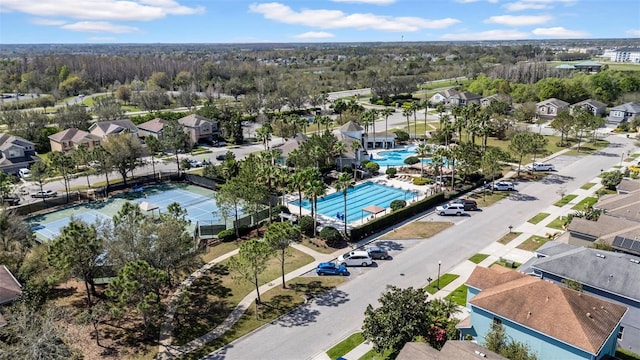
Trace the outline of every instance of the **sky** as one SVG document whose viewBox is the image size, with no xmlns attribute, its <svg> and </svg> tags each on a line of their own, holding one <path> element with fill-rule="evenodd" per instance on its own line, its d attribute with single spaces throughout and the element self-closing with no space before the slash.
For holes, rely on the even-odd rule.
<svg viewBox="0 0 640 360">
<path fill-rule="evenodd" d="M 218 0 L 0 0 L 0 44 L 77 43 L 254 43 L 355 42 L 440 41 L 613 38 L 640 38 L 640 0 L 290 0 L 272 1 Z"/>
</svg>

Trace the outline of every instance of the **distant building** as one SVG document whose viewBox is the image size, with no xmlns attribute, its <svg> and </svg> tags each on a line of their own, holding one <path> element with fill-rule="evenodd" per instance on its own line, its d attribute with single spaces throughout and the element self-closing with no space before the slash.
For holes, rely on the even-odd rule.
<svg viewBox="0 0 640 360">
<path fill-rule="evenodd" d="M 601 71 L 602 65 L 602 64 L 592 61 L 584 61 L 573 64 L 573 65 L 576 71 L 578 71 L 588 73 L 597 73 Z"/>
<path fill-rule="evenodd" d="M 611 49 L 605 50 L 602 56 L 608 59 L 613 62 L 619 62 L 640 63 L 640 48 L 635 48 L 625 47 L 623 48 L 615 49 Z"/>
<path fill-rule="evenodd" d="M 479 104 L 482 97 L 480 95 L 465 91 L 464 91 L 451 95 L 448 99 L 449 103 L 453 106 L 465 106 L 469 105 L 473 103 L 477 103 Z"/>
<path fill-rule="evenodd" d="M 85 147 L 86 149 L 90 150 L 101 145 L 101 138 L 88 132 L 75 128 L 70 128 L 49 136 L 51 151 L 67 152 L 76 150 L 81 147 Z"/>
<path fill-rule="evenodd" d="M 586 109 L 595 116 L 604 116 L 606 109 L 606 104 L 592 99 L 588 99 L 571 105 L 571 108 L 574 109 L 577 107 L 582 107 Z"/>
<path fill-rule="evenodd" d="M 28 168 L 34 163 L 41 160 L 35 153 L 35 144 L 22 138 L 17 136 L 0 133 L 0 169 L 6 173 L 11 174 L 17 174 L 20 168 Z"/>
<path fill-rule="evenodd" d="M 551 98 L 544 101 L 537 103 L 536 106 L 537 106 L 536 115 L 541 118 L 553 119 L 563 110 L 568 109 L 569 103 L 555 98 Z"/>
<path fill-rule="evenodd" d="M 166 120 L 159 118 L 155 118 L 148 121 L 137 125 L 138 131 L 140 137 L 146 137 L 150 136 L 154 137 L 159 140 L 162 140 L 162 132 L 167 122 Z"/>
<path fill-rule="evenodd" d="M 111 135 L 115 135 L 123 133 L 130 133 L 138 136 L 138 129 L 134 123 L 127 119 L 122 120 L 106 121 L 100 121 L 93 124 L 89 127 L 89 133 L 103 139 Z"/>
<path fill-rule="evenodd" d="M 182 125 L 189 136 L 192 145 L 202 142 L 209 142 L 218 141 L 219 135 L 220 135 L 218 122 L 196 114 L 191 114 L 178 120 L 178 123 Z"/>
</svg>

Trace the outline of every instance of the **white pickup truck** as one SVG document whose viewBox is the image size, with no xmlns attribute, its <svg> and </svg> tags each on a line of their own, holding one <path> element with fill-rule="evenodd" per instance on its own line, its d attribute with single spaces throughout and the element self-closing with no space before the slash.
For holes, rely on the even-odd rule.
<svg viewBox="0 0 640 360">
<path fill-rule="evenodd" d="M 528 170 L 535 171 L 553 171 L 555 170 L 553 165 L 551 164 L 534 162 L 534 163 L 527 167 Z"/>
</svg>

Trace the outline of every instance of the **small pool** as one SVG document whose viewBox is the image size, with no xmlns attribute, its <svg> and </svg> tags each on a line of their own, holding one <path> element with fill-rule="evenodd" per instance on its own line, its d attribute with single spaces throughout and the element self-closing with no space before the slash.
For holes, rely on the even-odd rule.
<svg viewBox="0 0 640 360">
<path fill-rule="evenodd" d="M 370 160 L 377 163 L 382 167 L 394 167 L 405 166 L 404 160 L 408 157 L 417 155 L 415 147 L 409 147 L 402 149 L 381 151 L 376 154 L 373 154 L 370 158 Z M 424 164 L 428 164 L 433 161 L 429 158 L 420 159 Z"/>
<path fill-rule="evenodd" d="M 347 191 L 347 223 L 349 223 L 360 220 L 364 217 L 371 216 L 371 214 L 362 211 L 363 208 L 372 205 L 388 208 L 393 200 L 404 200 L 408 201 L 418 197 L 418 192 L 405 190 L 382 185 L 371 182 L 367 182 L 358 185 Z M 336 192 L 318 199 L 318 213 L 331 218 L 336 219 L 344 213 L 344 197 L 342 192 Z M 299 206 L 310 211 L 311 209 L 311 204 L 309 200 L 303 200 L 301 204 L 297 201 L 290 202 L 292 205 Z M 384 215 L 380 213 L 378 216 Z"/>
</svg>

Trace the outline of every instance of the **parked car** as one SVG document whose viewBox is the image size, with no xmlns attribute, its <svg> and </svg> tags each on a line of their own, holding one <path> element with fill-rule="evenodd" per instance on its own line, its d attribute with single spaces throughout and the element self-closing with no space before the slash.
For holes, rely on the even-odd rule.
<svg viewBox="0 0 640 360">
<path fill-rule="evenodd" d="M 368 252 L 364 251 L 356 250 L 357 251 L 352 251 L 339 256 L 338 258 L 338 262 L 340 265 L 351 266 L 361 266 L 365 267 L 371 265 L 373 262 L 372 258 L 369 256 Z"/>
<path fill-rule="evenodd" d="M 505 181 L 502 181 L 494 183 L 493 188 L 493 190 L 502 191 L 513 191 L 515 190 L 515 186 L 513 183 Z"/>
<path fill-rule="evenodd" d="M 43 191 L 39 191 L 32 193 L 31 192 L 31 197 L 34 198 L 44 198 L 55 197 L 58 195 L 56 191 L 50 190 L 45 190 Z"/>
<path fill-rule="evenodd" d="M 25 179 L 27 179 L 31 177 L 31 173 L 29 169 L 27 168 L 22 168 L 18 170 L 18 175 L 21 177 Z"/>
<path fill-rule="evenodd" d="M 464 208 L 465 211 L 473 211 L 477 210 L 477 202 L 473 200 L 469 199 L 456 199 L 452 201 L 451 200 L 451 204 L 462 204 Z"/>
<path fill-rule="evenodd" d="M 317 276 L 330 275 L 341 275 L 345 276 L 348 275 L 348 271 L 346 265 L 338 265 L 334 263 L 330 262 L 324 262 L 317 265 L 316 272 Z"/>
<path fill-rule="evenodd" d="M 216 160 L 223 161 L 226 159 L 226 154 L 222 153 L 224 154 L 220 154 L 216 155 Z"/>
<path fill-rule="evenodd" d="M 19 204 L 20 202 L 20 198 L 16 196 L 8 195 L 10 196 L 5 196 L 3 199 L 4 204 L 11 206 L 14 206 Z"/>
<path fill-rule="evenodd" d="M 201 167 L 203 166 L 203 162 L 195 159 L 190 159 L 192 160 L 189 160 L 190 165 L 192 168 L 196 168 Z"/>
<path fill-rule="evenodd" d="M 442 216 L 447 215 L 453 215 L 460 216 L 464 214 L 465 214 L 464 204 L 459 204 L 449 203 L 451 204 L 447 204 L 440 206 L 436 207 L 436 213 Z"/>
<path fill-rule="evenodd" d="M 534 171 L 554 171 L 555 169 L 553 165 L 551 164 L 535 162 L 534 163 L 528 166 L 527 165 L 527 170 Z"/>
<path fill-rule="evenodd" d="M 383 248 L 376 246 L 369 246 L 371 247 L 366 247 L 365 250 L 369 255 L 372 259 L 381 259 L 383 260 L 388 258 L 389 256 L 387 250 Z"/>
</svg>

